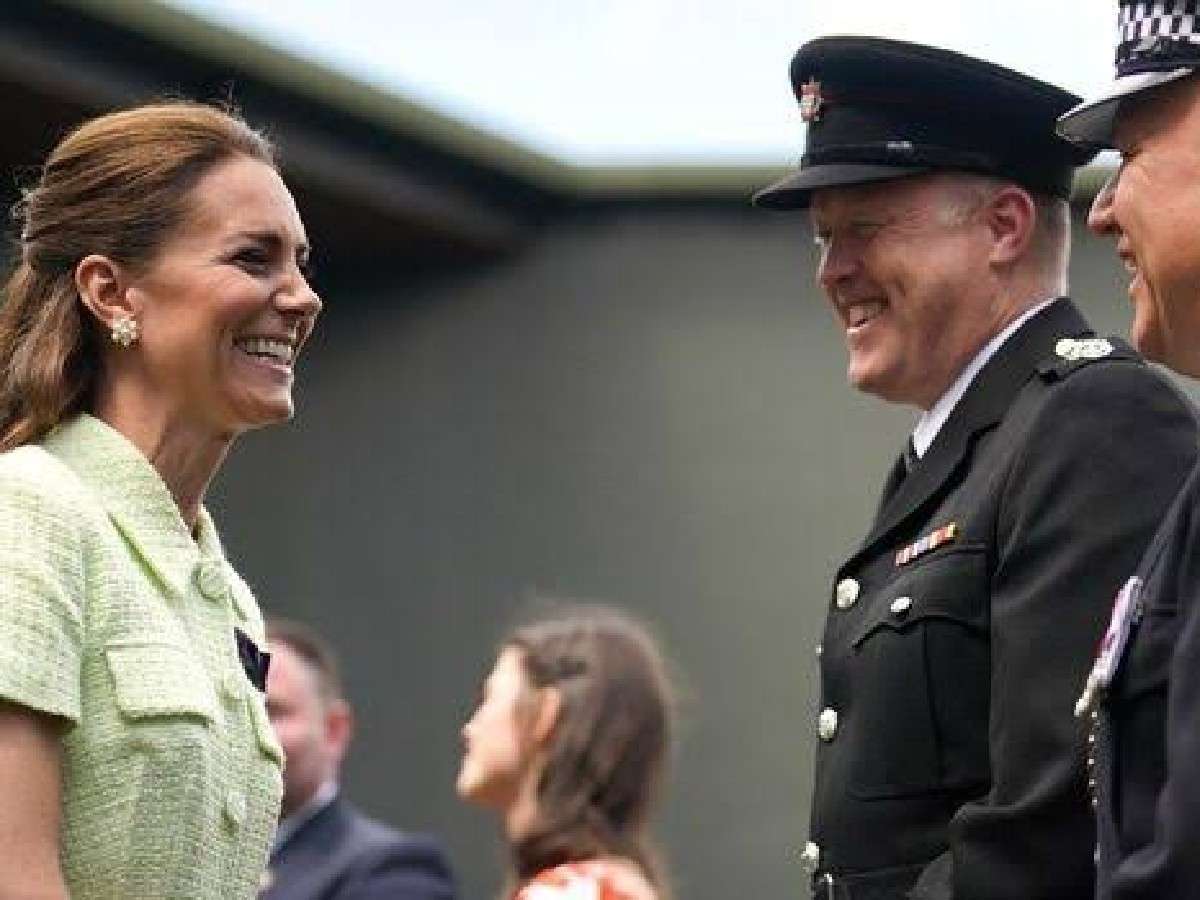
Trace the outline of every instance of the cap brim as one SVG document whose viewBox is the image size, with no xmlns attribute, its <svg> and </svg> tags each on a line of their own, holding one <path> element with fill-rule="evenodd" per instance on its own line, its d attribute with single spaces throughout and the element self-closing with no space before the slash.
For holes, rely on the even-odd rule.
<svg viewBox="0 0 1200 900">
<path fill-rule="evenodd" d="M 1062 137 L 1074 143 L 1099 148 L 1112 148 L 1114 119 L 1119 105 L 1122 101 L 1136 94 L 1178 80 L 1196 71 L 1190 67 L 1162 71 L 1149 71 L 1126 76 L 1116 80 L 1104 94 L 1081 104 L 1070 110 L 1058 119 L 1057 130 Z"/>
<path fill-rule="evenodd" d="M 751 200 L 755 206 L 772 209 L 804 209 L 810 204 L 812 191 L 823 188 L 844 186 L 895 179 L 930 171 L 929 167 L 902 167 L 848 163 L 815 166 L 801 169 L 756 193 Z"/>
</svg>

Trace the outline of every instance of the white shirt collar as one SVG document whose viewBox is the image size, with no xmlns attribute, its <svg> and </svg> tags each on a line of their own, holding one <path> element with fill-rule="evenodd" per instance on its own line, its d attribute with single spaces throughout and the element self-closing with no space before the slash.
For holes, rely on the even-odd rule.
<svg viewBox="0 0 1200 900">
<path fill-rule="evenodd" d="M 912 440 L 917 456 L 922 458 L 933 443 L 944 424 L 981 369 L 1013 334 L 1032 317 L 1059 298 L 1050 298 L 1026 310 L 987 343 L 963 370 L 951 386 L 930 409 L 922 413 L 913 431 Z"/>
<path fill-rule="evenodd" d="M 323 810 L 335 799 L 338 789 L 336 781 L 330 780 L 323 783 L 304 806 L 279 821 L 276 831 L 272 852 L 276 852 L 288 842 L 302 827 Z"/>
</svg>

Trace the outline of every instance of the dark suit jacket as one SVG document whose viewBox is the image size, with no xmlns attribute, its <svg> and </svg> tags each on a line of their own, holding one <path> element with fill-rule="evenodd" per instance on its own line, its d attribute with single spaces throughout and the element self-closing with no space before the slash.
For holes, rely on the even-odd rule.
<svg viewBox="0 0 1200 900">
<path fill-rule="evenodd" d="M 266 890 L 260 894 L 261 900 L 452 900 L 455 896 L 454 880 L 444 854 L 437 842 L 427 836 L 402 833 L 364 816 L 339 796 L 300 828 L 270 859 Z"/>
<path fill-rule="evenodd" d="M 1111 355 L 1070 359 L 1060 339 L 1092 335 L 1071 303 L 1058 301 L 1026 322 L 983 368 L 911 475 L 894 467 L 869 536 L 838 570 L 822 645 L 819 733 L 811 833 L 820 855 L 818 884 L 831 875 L 841 897 L 903 898 L 917 880 L 912 897 L 971 900 L 1082 900 L 1093 897 L 1094 825 L 1085 788 L 1083 725 L 1071 715 L 1114 594 L 1129 575 L 1196 459 L 1197 429 L 1190 407 L 1173 387 L 1116 338 Z"/>
<path fill-rule="evenodd" d="M 1194 472 L 1137 570 L 1142 586 L 1127 647 L 1100 710 L 1096 748 L 1100 848 L 1097 896 L 1103 900 L 1176 900 L 1200 896 L 1200 468 Z"/>
</svg>

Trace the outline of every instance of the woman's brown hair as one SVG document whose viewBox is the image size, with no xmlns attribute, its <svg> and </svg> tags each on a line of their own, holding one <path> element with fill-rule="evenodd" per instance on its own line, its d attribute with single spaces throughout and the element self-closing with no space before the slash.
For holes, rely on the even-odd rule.
<svg viewBox="0 0 1200 900">
<path fill-rule="evenodd" d="M 641 868 L 661 899 L 668 893 L 664 871 L 649 839 L 648 819 L 656 801 L 672 741 L 674 704 L 664 659 L 646 629 L 627 615 L 605 606 L 567 606 L 516 631 L 504 644 L 519 651 L 525 673 L 534 688 L 555 687 L 561 700 L 537 790 L 537 809 L 533 823 L 513 846 L 515 874 L 520 881 L 561 863 L 613 856 L 632 860 Z"/>
<path fill-rule="evenodd" d="M 136 270 L 147 265 L 189 213 L 189 193 L 206 173 L 228 159 L 243 155 L 276 166 L 271 142 L 233 112 L 188 101 L 167 101 L 121 110 L 87 121 L 63 138 L 50 154 L 35 185 L 26 190 L 12 212 L 20 227 L 19 254 L 0 308 L 0 451 L 38 440 L 64 418 L 87 409 L 100 369 L 100 327 L 83 308 L 74 282 L 75 265 L 88 254 L 101 254 Z"/>
</svg>

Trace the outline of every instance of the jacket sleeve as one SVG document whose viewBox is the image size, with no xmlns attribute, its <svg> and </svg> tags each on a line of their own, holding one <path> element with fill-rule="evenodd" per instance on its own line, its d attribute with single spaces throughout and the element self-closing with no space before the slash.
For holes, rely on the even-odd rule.
<svg viewBox="0 0 1200 900">
<path fill-rule="evenodd" d="M 81 715 L 80 676 L 87 583 L 79 509 L 72 510 L 71 496 L 56 485 L 57 471 L 47 466 L 35 448 L 23 448 L 0 457 L 0 699 L 74 722 Z"/>
<path fill-rule="evenodd" d="M 950 822 L 948 854 L 926 870 L 913 896 L 991 900 L 1027 900 L 1034 897 L 1091 898 L 1093 889 L 1095 829 L 1086 788 L 1084 726 L 1072 714 L 1117 590 L 1128 578 L 1195 460 L 1196 424 L 1183 399 L 1147 367 L 1136 361 L 1108 361 L 1079 368 L 1046 389 L 1050 395 L 1030 424 L 1028 436 L 1005 476 L 996 526 L 990 617 L 991 669 L 989 722 L 990 786 L 986 794 L 960 808 Z"/>
</svg>

